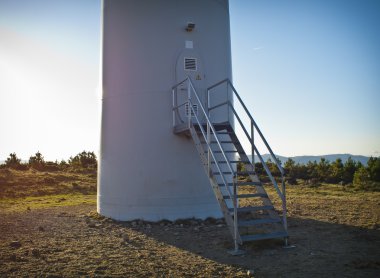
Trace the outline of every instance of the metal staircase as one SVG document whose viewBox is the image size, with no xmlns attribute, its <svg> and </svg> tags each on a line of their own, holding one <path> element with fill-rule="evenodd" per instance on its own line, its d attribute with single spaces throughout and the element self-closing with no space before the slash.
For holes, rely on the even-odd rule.
<svg viewBox="0 0 380 278">
<path fill-rule="evenodd" d="M 287 228 L 284 171 L 248 110 L 230 81 L 226 79 L 208 88 L 206 92 L 206 98 L 202 98 L 196 90 L 192 81 L 189 77 L 172 87 L 173 101 L 173 130 L 175 134 L 188 136 L 192 137 L 199 155 L 228 227 L 234 240 L 234 247 L 233 254 L 240 254 L 239 245 L 246 241 L 250 241 L 275 238 L 284 238 L 286 246 L 288 237 Z M 276 191 L 279 202 L 282 206 L 282 212 L 278 213 L 274 207 L 255 168 L 255 157 L 258 157 L 267 177 L 260 177 L 269 180 Z M 254 137 L 255 133 L 259 134 L 258 138 L 270 154 L 281 176 L 281 188 L 256 147 Z M 210 95 L 214 93 L 220 93 L 220 88 L 226 88 L 227 96 L 223 102 L 211 106 Z M 241 105 L 250 126 L 248 130 L 232 104 L 232 99 L 237 100 Z M 218 109 L 225 109 L 226 117 L 225 121 L 212 122 L 212 113 Z M 251 162 L 242 145 L 243 140 L 249 141 L 252 160 Z M 245 138 L 239 138 L 239 134 L 235 127 L 240 127 L 240 132 Z M 237 120 L 238 125 L 234 125 Z"/>
</svg>

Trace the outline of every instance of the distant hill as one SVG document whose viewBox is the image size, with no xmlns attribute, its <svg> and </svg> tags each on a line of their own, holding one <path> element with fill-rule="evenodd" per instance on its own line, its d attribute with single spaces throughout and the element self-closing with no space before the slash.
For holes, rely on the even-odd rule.
<svg viewBox="0 0 380 278">
<path fill-rule="evenodd" d="M 329 155 L 311 156 L 306 155 L 304 156 L 292 156 L 294 157 L 277 156 L 283 164 L 290 158 L 294 160 L 297 163 L 303 164 L 307 164 L 310 161 L 317 161 L 317 163 L 322 159 L 320 158 L 324 158 L 329 161 L 332 162 L 339 158 L 341 159 L 344 164 L 348 159 L 350 157 L 355 161 L 360 162 L 364 165 L 366 165 L 369 158 L 370 157 L 358 155 L 344 154 L 327 154 Z M 263 158 L 265 161 L 269 159 L 271 155 L 267 154 L 263 154 Z M 255 161 L 257 162 L 259 161 L 257 157 L 255 157 Z"/>
</svg>

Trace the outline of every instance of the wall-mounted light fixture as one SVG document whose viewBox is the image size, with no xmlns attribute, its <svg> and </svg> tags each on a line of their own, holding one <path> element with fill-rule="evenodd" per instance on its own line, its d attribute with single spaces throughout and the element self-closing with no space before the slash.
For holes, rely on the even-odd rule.
<svg viewBox="0 0 380 278">
<path fill-rule="evenodd" d="M 188 32 L 192 32 L 195 27 L 195 23 L 189 22 L 187 24 L 186 31 Z"/>
</svg>

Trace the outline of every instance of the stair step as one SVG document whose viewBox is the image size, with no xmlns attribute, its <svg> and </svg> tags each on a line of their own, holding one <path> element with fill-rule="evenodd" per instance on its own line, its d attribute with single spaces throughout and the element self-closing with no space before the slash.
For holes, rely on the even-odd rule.
<svg viewBox="0 0 380 278">
<path fill-rule="evenodd" d="M 213 123 L 213 126 L 214 128 L 217 132 L 223 130 L 228 130 L 226 129 L 230 128 L 230 124 L 228 123 Z M 194 124 L 195 128 L 199 131 L 200 128 L 198 124 Z M 207 124 L 202 124 L 203 129 L 206 130 L 207 128 Z"/>
<path fill-rule="evenodd" d="M 244 163 L 248 163 L 246 161 L 234 160 L 230 160 L 232 161 L 228 161 L 231 163 L 237 163 L 241 162 Z M 218 161 L 219 164 L 226 164 L 227 162 L 225 161 Z M 215 164 L 215 162 L 213 161 L 210 163 Z"/>
<path fill-rule="evenodd" d="M 288 237 L 288 236 L 287 232 L 275 232 L 273 233 L 262 234 L 248 235 L 241 235 L 242 242 L 243 241 L 252 241 L 266 239 L 279 238 L 283 238 Z"/>
<path fill-rule="evenodd" d="M 223 174 L 234 174 L 230 171 L 225 171 L 223 172 L 221 173 Z M 220 172 L 214 172 L 211 174 L 216 175 L 220 175 Z"/>
<path fill-rule="evenodd" d="M 238 221 L 238 226 L 245 227 L 258 225 L 262 224 L 277 223 L 281 222 L 281 219 L 264 218 L 266 219 L 262 219 L 246 220 L 242 220 Z"/>
<path fill-rule="evenodd" d="M 233 173 L 229 171 L 225 171 L 227 172 L 221 172 L 224 174 L 235 174 L 233 175 L 237 174 L 239 176 L 252 175 L 257 174 L 253 171 L 249 171 L 237 172 Z M 220 173 L 218 172 L 213 172 L 214 175 L 220 175 Z"/>
<path fill-rule="evenodd" d="M 236 141 L 230 141 L 220 140 L 219 142 L 222 144 L 232 144 Z M 215 144 L 218 142 L 215 140 L 210 141 L 211 144 Z M 206 144 L 205 140 L 204 142 L 203 140 L 202 144 Z"/>
<path fill-rule="evenodd" d="M 260 182 L 237 182 L 236 185 L 239 186 L 260 186 L 263 184 Z M 224 186 L 224 183 L 218 183 L 219 186 Z M 228 186 L 233 186 L 233 183 L 228 183 Z"/>
<path fill-rule="evenodd" d="M 268 198 L 268 196 L 269 195 L 260 193 L 257 193 L 253 194 L 238 194 L 237 197 L 240 198 L 256 198 L 254 197 Z M 232 197 L 228 196 L 223 196 L 225 200 L 226 199 L 230 199 Z"/>
<path fill-rule="evenodd" d="M 263 184 L 260 182 L 254 182 L 250 181 L 252 182 L 238 182 L 237 185 L 240 186 L 257 186 L 257 185 L 261 186 Z"/>
<path fill-rule="evenodd" d="M 236 153 L 239 151 L 235 150 L 228 150 L 224 151 L 224 153 Z M 222 153 L 222 151 L 212 151 L 215 153 Z M 207 151 L 206 152 L 207 154 Z"/>
<path fill-rule="evenodd" d="M 223 135 L 232 134 L 235 132 L 224 131 L 220 131 L 215 133 L 217 134 L 220 135 L 218 134 Z"/>
<path fill-rule="evenodd" d="M 253 171 L 243 171 L 241 172 L 237 172 L 237 175 L 245 176 L 244 175 L 246 176 L 247 175 L 254 175 L 257 173 Z"/>
<path fill-rule="evenodd" d="M 245 207 L 237 208 L 237 211 L 240 212 L 248 212 L 264 210 L 272 210 L 275 208 L 272 206 L 257 206 L 253 207 Z M 229 211 L 232 212 L 235 210 L 233 208 L 229 208 Z"/>
</svg>

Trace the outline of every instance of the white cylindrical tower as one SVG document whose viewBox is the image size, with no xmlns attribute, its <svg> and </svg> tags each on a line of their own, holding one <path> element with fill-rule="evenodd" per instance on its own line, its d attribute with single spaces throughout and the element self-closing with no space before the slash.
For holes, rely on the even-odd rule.
<svg viewBox="0 0 380 278">
<path fill-rule="evenodd" d="M 231 78 L 231 56 L 228 0 L 103 0 L 102 41 L 102 86 L 103 90 L 101 140 L 98 185 L 98 213 L 119 220 L 143 219 L 153 221 L 165 219 L 220 217 L 222 214 L 204 170 L 192 139 L 175 135 L 172 131 L 172 102 L 171 87 L 187 76 L 191 77 L 200 94 L 205 98 L 205 88 L 225 78 Z M 224 97 L 215 93 L 212 100 Z M 226 119 L 226 115 L 213 115 L 216 121 L 219 116 Z"/>
</svg>

